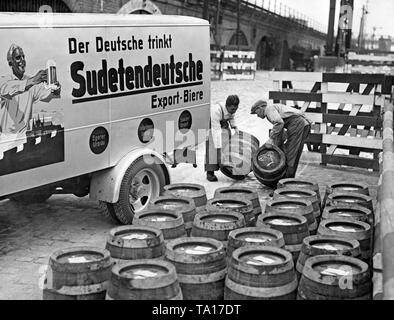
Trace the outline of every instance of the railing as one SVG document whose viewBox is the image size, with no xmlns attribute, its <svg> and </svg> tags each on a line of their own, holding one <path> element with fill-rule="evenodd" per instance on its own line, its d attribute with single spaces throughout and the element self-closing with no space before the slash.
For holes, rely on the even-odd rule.
<svg viewBox="0 0 394 320">
<path fill-rule="evenodd" d="M 320 156 L 320 163 L 324 165 L 330 164 L 351 166 L 371 169 L 379 171 L 379 154 L 382 149 L 382 108 L 384 104 L 384 94 L 391 90 L 390 84 L 393 78 L 381 74 L 377 75 L 322 73 L 288 72 L 270 72 L 270 78 L 274 83 L 274 91 L 269 92 L 269 98 L 277 102 L 286 103 L 293 100 L 293 106 L 299 107 L 313 123 L 312 131 L 307 140 L 308 151 L 317 152 Z M 305 82 L 313 83 L 313 87 L 309 90 L 305 90 Z M 302 90 L 293 88 L 293 84 L 303 84 Z"/>
</svg>

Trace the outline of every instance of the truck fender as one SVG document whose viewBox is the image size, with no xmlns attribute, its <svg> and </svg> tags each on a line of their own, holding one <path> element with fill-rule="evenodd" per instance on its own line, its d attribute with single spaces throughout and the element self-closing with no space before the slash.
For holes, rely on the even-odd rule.
<svg viewBox="0 0 394 320">
<path fill-rule="evenodd" d="M 136 147 L 126 155 L 113 167 L 94 173 L 90 183 L 90 198 L 94 200 L 98 200 L 110 203 L 116 203 L 119 199 L 119 194 L 122 180 L 126 171 L 133 162 L 142 157 L 146 157 L 148 163 L 157 163 L 161 165 L 166 178 L 166 184 L 170 184 L 170 179 L 168 169 L 163 156 L 157 152 L 150 149 Z"/>
</svg>

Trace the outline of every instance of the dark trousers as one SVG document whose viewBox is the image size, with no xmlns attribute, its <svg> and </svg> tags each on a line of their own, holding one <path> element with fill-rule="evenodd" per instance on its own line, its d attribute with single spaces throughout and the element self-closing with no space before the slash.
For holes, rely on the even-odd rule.
<svg viewBox="0 0 394 320">
<path fill-rule="evenodd" d="M 204 167 L 205 171 L 218 171 L 220 167 L 221 153 L 221 148 L 215 148 L 215 146 L 213 142 L 212 134 L 210 132 L 209 135 L 206 141 L 205 148 L 206 148 L 205 157 L 205 165 Z M 222 128 L 222 148 L 228 143 L 229 139 L 231 133 L 229 129 L 225 128 Z"/>
<path fill-rule="evenodd" d="M 303 149 L 305 141 L 309 134 L 311 130 L 311 125 L 303 116 L 295 115 L 288 118 L 284 119 L 285 125 L 286 130 L 287 128 L 287 142 L 280 147 L 284 152 L 286 156 L 286 161 L 287 167 L 286 178 L 293 178 L 295 177 L 299 162 Z"/>
</svg>

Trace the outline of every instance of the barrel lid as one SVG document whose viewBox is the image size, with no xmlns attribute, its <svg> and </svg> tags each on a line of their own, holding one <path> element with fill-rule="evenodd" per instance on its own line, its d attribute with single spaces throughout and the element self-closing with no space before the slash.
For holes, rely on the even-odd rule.
<svg viewBox="0 0 394 320">
<path fill-rule="evenodd" d="M 326 210 L 329 218 L 329 214 L 335 214 L 335 216 L 347 218 L 360 218 L 364 217 L 369 214 L 371 214 L 371 212 L 367 209 L 363 207 L 357 206 L 358 208 L 342 206 L 343 207 L 339 206 L 335 207 L 327 207 Z"/>
<path fill-rule="evenodd" d="M 214 214 L 210 215 L 207 215 L 201 218 L 202 221 L 206 221 L 216 223 L 232 223 L 238 221 L 238 218 L 234 216 L 230 215 L 220 214 Z"/>
<path fill-rule="evenodd" d="M 335 192 L 358 192 L 359 190 L 368 189 L 368 185 L 364 183 L 354 182 L 339 182 L 329 185 L 329 188 L 334 189 L 335 189 Z"/>
<path fill-rule="evenodd" d="M 245 266 L 271 266 L 282 265 L 292 260 L 290 253 L 282 249 L 274 247 L 268 246 L 246 246 L 234 250 L 233 254 L 233 258 L 240 263 Z"/>
<path fill-rule="evenodd" d="M 259 231 L 248 231 L 239 234 L 235 237 L 238 239 L 246 241 L 244 242 L 255 243 L 263 243 L 269 241 L 276 240 L 277 238 L 276 236 L 271 233 Z"/>
<path fill-rule="evenodd" d="M 283 216 L 277 215 L 273 216 L 264 218 L 264 223 L 267 223 L 272 225 L 283 226 L 291 226 L 300 224 L 300 220 L 296 219 L 297 218 Z"/>
<path fill-rule="evenodd" d="M 291 187 L 297 187 L 314 186 L 318 184 L 312 181 L 296 178 L 287 178 L 279 181 L 278 185 L 282 185 L 286 187 L 290 186 Z"/>
<path fill-rule="evenodd" d="M 357 243 L 356 244 L 354 240 L 348 240 L 344 238 L 344 239 L 338 237 L 322 236 L 312 236 L 304 239 L 304 242 L 314 248 L 323 250 L 327 251 L 340 252 L 346 251 L 350 249 L 353 249 Z"/>
<path fill-rule="evenodd" d="M 181 216 L 180 214 L 173 210 L 160 210 L 150 209 L 152 210 L 147 210 L 136 213 L 135 218 L 142 220 L 156 222 L 163 222 L 175 220 L 179 219 Z"/>
<path fill-rule="evenodd" d="M 372 198 L 366 195 L 365 195 L 358 193 L 346 192 L 342 192 L 340 193 L 333 193 L 328 196 L 328 198 L 333 200 L 351 204 L 363 202 L 372 200 Z"/>
<path fill-rule="evenodd" d="M 302 189 L 286 187 L 284 188 L 283 188 L 275 190 L 274 195 L 279 196 L 284 196 L 286 197 L 298 199 L 298 198 L 311 197 L 316 196 L 316 192 L 311 190 L 306 189 Z"/>
<path fill-rule="evenodd" d="M 171 191 L 171 193 L 186 197 L 192 197 L 198 195 L 198 197 L 202 191 L 205 195 L 205 190 L 204 186 L 196 184 L 184 184 L 180 183 L 178 184 L 173 184 L 165 186 L 164 187 L 165 190 Z"/>
<path fill-rule="evenodd" d="M 313 265 L 313 269 L 323 276 L 331 276 L 338 277 L 349 276 L 353 274 L 361 272 L 361 268 L 355 265 L 350 263 L 340 262 L 330 262 L 326 261 L 328 262 L 324 262 L 317 264 Z"/>
<path fill-rule="evenodd" d="M 174 211 L 180 210 L 178 209 L 184 210 L 185 208 L 190 206 L 195 207 L 194 202 L 191 198 L 187 197 L 173 196 L 162 196 L 157 198 L 152 201 L 152 206 L 160 206 L 160 208 L 162 208 L 166 210 L 176 210 Z"/>
<path fill-rule="evenodd" d="M 243 187 L 223 187 L 225 188 L 220 188 L 216 189 L 215 194 L 216 195 L 224 195 L 228 196 L 241 195 L 248 195 L 246 196 L 255 195 L 256 193 L 257 192 L 249 188 Z"/>
<path fill-rule="evenodd" d="M 276 168 L 280 165 L 281 161 L 281 155 L 274 149 L 260 149 L 260 150 L 257 155 L 257 159 L 259 166 L 260 166 L 265 170 L 272 170 Z"/>
<path fill-rule="evenodd" d="M 72 263 L 70 264 L 79 263 L 87 263 L 92 262 L 99 261 L 104 257 L 103 255 L 96 252 L 85 250 L 87 251 L 72 252 L 66 253 L 62 255 L 57 258 L 58 262 L 63 263 Z"/>
<path fill-rule="evenodd" d="M 146 264 L 141 264 L 137 265 L 126 267 L 120 270 L 120 275 L 126 277 L 130 279 L 137 279 L 141 280 L 143 279 L 150 278 L 159 277 L 168 273 L 168 269 L 158 265 Z"/>
<path fill-rule="evenodd" d="M 273 207 L 285 210 L 286 209 L 293 209 L 302 207 L 306 207 L 311 205 L 311 202 L 308 200 L 299 199 L 295 198 L 296 199 L 280 199 L 272 200 L 266 205 Z"/>
<path fill-rule="evenodd" d="M 204 255 L 215 251 L 218 249 L 214 246 L 206 243 L 185 243 L 174 247 L 174 251 L 179 254 L 196 255 Z"/>
<path fill-rule="evenodd" d="M 351 221 L 329 221 L 329 222 L 325 224 L 325 227 L 329 229 L 334 231 L 350 233 L 354 233 L 366 230 L 364 226 L 358 224 Z"/>
<path fill-rule="evenodd" d="M 235 208 L 241 208 L 248 204 L 241 200 L 231 199 L 222 198 L 220 199 L 214 199 L 209 201 L 209 204 L 215 206 L 219 208 L 230 208 L 228 209 Z"/>
</svg>

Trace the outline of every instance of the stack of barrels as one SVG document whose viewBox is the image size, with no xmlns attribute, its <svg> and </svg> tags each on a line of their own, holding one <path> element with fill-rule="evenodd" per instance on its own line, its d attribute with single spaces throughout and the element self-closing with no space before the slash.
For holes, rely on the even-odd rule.
<svg viewBox="0 0 394 320">
<path fill-rule="evenodd" d="M 228 143 L 223 147 L 221 152 L 220 171 L 226 176 L 236 180 L 243 180 L 252 170 L 252 158 L 256 153 L 259 147 L 260 142 L 256 137 L 245 132 L 240 131 L 230 137 Z"/>
<path fill-rule="evenodd" d="M 300 179 L 283 179 L 278 182 L 278 188 L 263 210 L 256 190 L 243 187 L 231 187 L 216 189 L 213 199 L 207 200 L 204 187 L 196 184 L 177 184 L 165 186 L 163 194 L 152 201 L 147 209 L 135 215 L 132 225 L 118 227 L 109 231 L 105 249 L 84 247 L 58 251 L 51 256 L 43 292 L 44 299 L 167 300 L 258 300 L 288 299 L 292 300 L 371 299 L 371 263 L 372 233 L 374 217 L 372 202 L 367 186 L 351 182 L 329 185 L 322 203 L 318 184 Z"/>
</svg>

